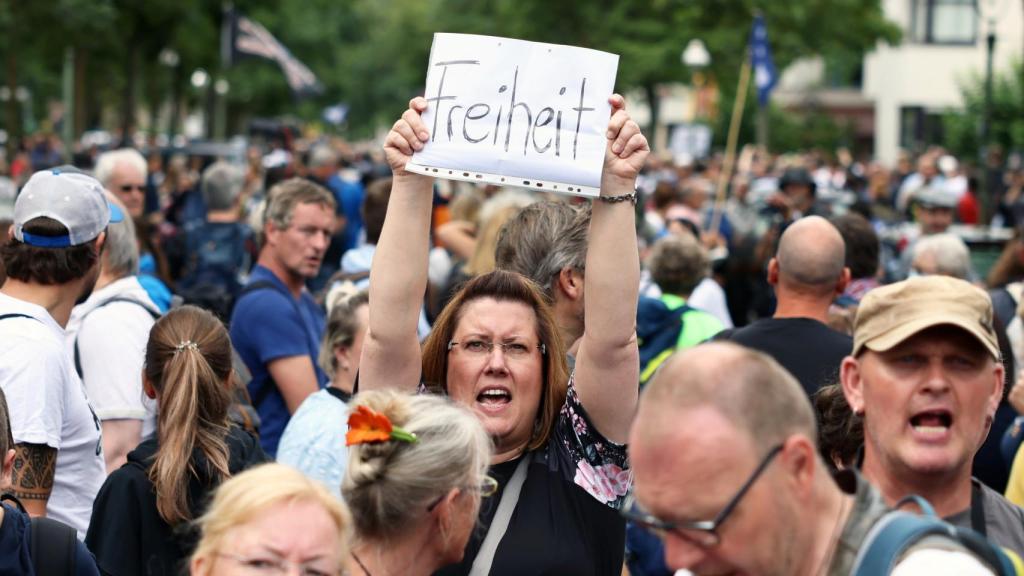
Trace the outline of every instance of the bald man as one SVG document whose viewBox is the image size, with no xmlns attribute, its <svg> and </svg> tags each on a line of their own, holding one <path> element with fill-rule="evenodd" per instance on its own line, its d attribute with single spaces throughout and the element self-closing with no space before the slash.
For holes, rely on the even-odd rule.
<svg viewBox="0 0 1024 576">
<path fill-rule="evenodd" d="M 773 317 L 757 321 L 743 328 L 722 333 L 718 339 L 725 339 L 767 353 L 795 376 L 809 396 L 823 386 L 838 382 L 839 369 L 843 359 L 852 349 L 852 337 L 833 330 L 826 325 L 828 309 L 833 300 L 843 293 L 850 279 L 849 269 L 845 267 L 845 244 L 839 232 L 827 219 L 810 215 L 795 222 L 782 234 L 775 257 L 769 261 L 767 279 L 775 291 L 777 306 Z"/>
<path fill-rule="evenodd" d="M 775 362 L 763 354 L 731 344 L 716 343 L 674 354 L 643 392 L 629 441 L 635 488 L 622 513 L 636 523 L 658 530 L 665 545 L 665 560 L 670 569 L 688 569 L 694 574 L 746 574 L 804 576 L 856 574 L 856 561 L 876 523 L 888 512 L 880 493 L 853 471 L 844 471 L 832 479 L 816 448 L 816 428 L 812 409 L 797 383 Z M 894 569 L 872 574 L 982 575 L 995 573 L 974 555 L 943 535 L 918 544 L 899 559 Z"/>
</svg>

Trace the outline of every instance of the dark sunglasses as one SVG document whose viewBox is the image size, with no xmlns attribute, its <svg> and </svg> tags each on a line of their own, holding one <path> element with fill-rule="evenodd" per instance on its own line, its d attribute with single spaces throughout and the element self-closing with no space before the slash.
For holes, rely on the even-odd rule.
<svg viewBox="0 0 1024 576">
<path fill-rule="evenodd" d="M 702 548 L 712 548 L 720 543 L 719 529 L 752 486 L 772 461 L 783 449 L 784 445 L 779 444 L 770 450 L 747 480 L 712 521 L 675 522 L 663 520 L 649 513 L 642 508 L 631 493 L 627 498 L 621 511 L 623 517 L 649 530 L 663 540 L 667 532 L 672 532 Z"/>
<path fill-rule="evenodd" d="M 120 186 L 120 191 L 127 193 L 133 190 L 137 190 L 143 192 L 145 191 L 145 185 L 138 185 L 126 184 Z"/>
</svg>

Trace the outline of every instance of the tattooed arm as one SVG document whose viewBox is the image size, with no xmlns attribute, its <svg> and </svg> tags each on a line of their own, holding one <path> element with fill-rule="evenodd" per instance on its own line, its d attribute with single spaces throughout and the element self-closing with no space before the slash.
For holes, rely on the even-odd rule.
<svg viewBox="0 0 1024 576">
<path fill-rule="evenodd" d="M 53 487 L 57 454 L 57 449 L 41 444 L 18 443 L 14 446 L 15 452 L 10 493 L 20 500 L 31 516 L 45 516 L 47 503 Z"/>
</svg>

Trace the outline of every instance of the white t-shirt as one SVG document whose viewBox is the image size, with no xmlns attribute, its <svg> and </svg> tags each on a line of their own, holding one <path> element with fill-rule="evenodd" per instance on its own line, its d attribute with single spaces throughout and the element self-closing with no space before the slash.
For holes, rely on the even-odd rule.
<svg viewBox="0 0 1024 576">
<path fill-rule="evenodd" d="M 75 528 L 83 539 L 90 520 L 93 502 L 106 476 L 102 449 L 100 424 L 91 407 L 84 387 L 76 374 L 65 349 L 64 332 L 44 308 L 0 293 L 0 315 L 16 313 L 32 317 L 0 319 L 0 386 L 4 390 L 9 408 L 13 436 L 16 443 L 42 444 L 58 449 L 53 489 L 47 505 L 47 515 Z"/>
<path fill-rule="evenodd" d="M 134 275 L 116 281 L 95 292 L 84 302 L 73 309 L 66 331 L 68 357 L 74 360 L 74 345 L 77 338 L 83 379 L 88 396 L 100 420 L 126 419 L 143 420 L 142 438 L 150 436 L 156 430 L 156 402 L 144 395 L 141 376 L 149 333 L 156 320 L 139 304 L 131 302 L 114 302 L 99 306 L 112 298 L 128 298 L 155 311 L 159 310 Z"/>
</svg>

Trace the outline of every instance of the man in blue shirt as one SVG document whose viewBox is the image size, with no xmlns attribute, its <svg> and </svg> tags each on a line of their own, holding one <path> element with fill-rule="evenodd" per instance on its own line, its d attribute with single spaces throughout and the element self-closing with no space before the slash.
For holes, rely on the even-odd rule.
<svg viewBox="0 0 1024 576">
<path fill-rule="evenodd" d="M 261 419 L 261 442 L 264 450 L 271 456 L 275 455 L 280 437 L 291 416 L 306 397 L 327 385 L 327 377 L 317 365 L 319 343 L 324 330 L 324 315 L 305 286 L 307 280 L 317 276 L 333 232 L 336 203 L 332 194 L 321 186 L 304 179 L 292 179 L 280 183 L 270 190 L 264 220 L 263 243 L 249 282 L 236 302 L 231 319 L 231 338 L 239 354 L 253 375 L 248 389 Z"/>
</svg>

